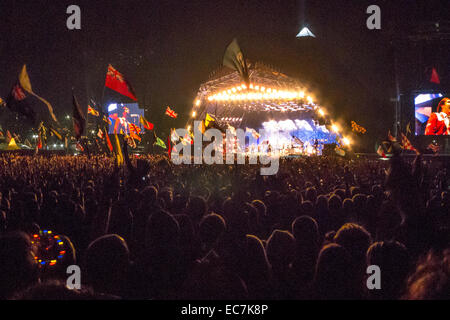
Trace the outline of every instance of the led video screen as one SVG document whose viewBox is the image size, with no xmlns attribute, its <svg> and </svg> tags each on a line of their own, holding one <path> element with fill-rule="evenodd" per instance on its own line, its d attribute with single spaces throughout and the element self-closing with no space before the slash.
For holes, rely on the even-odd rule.
<svg viewBox="0 0 450 320">
<path fill-rule="evenodd" d="M 414 96 L 415 114 L 415 136 L 424 135 L 446 135 L 450 134 L 450 125 L 449 121 L 450 111 L 450 99 L 446 98 L 449 96 L 442 93 L 422 93 Z"/>
<path fill-rule="evenodd" d="M 130 131 L 130 124 L 133 124 L 137 126 L 141 129 L 140 132 L 143 133 L 144 129 L 140 121 L 140 116 L 144 116 L 144 110 L 139 108 L 137 103 L 116 103 L 108 105 L 108 116 L 110 121 L 108 133 L 111 134 L 121 134 L 121 133 L 129 135 Z"/>
</svg>

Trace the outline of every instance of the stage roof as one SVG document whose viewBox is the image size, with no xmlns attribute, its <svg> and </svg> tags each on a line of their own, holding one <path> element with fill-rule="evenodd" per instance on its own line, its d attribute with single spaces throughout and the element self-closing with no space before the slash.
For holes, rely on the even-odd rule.
<svg viewBox="0 0 450 320">
<path fill-rule="evenodd" d="M 249 64 L 249 83 L 244 83 L 238 72 L 225 67 L 219 69 L 212 73 L 208 81 L 202 84 L 199 89 L 192 112 L 191 121 L 195 119 L 203 119 L 207 113 L 215 116 L 218 121 L 222 121 L 238 127 L 251 114 L 252 119 L 258 114 L 271 118 L 292 118 L 294 112 L 298 118 L 299 114 L 315 110 L 319 107 L 313 102 L 313 98 L 308 95 L 306 86 L 296 79 L 288 76 L 262 63 Z"/>
</svg>

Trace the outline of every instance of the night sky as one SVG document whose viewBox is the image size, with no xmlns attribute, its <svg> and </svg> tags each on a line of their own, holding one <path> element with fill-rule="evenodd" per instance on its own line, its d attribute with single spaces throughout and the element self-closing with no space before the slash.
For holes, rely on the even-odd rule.
<svg viewBox="0 0 450 320">
<path fill-rule="evenodd" d="M 156 124 L 157 131 L 167 132 L 168 126 L 184 127 L 200 84 L 208 79 L 209 74 L 220 66 L 226 47 L 235 36 L 248 59 L 273 65 L 286 74 L 298 78 L 314 89 L 314 94 L 336 119 L 343 120 L 350 129 L 350 120 L 354 120 L 368 129 L 367 143 L 372 151 L 375 140 L 392 128 L 395 105 L 389 100 L 395 96 L 393 53 L 390 38 L 404 34 L 420 22 L 442 18 L 450 14 L 449 1 L 418 1 L 394 0 L 386 1 L 344 0 L 323 1 L 315 0 L 271 0 L 221 1 L 209 0 L 169 1 L 126 1 L 122 0 L 100 1 L 58 1 L 0 0 L 0 97 L 6 97 L 20 70 L 22 63 L 26 63 L 34 91 L 51 102 L 58 118 L 71 113 L 71 91 L 73 87 L 80 101 L 85 105 L 90 97 L 101 101 L 107 65 L 110 63 L 126 76 L 136 91 L 141 106 L 147 108 L 146 117 Z M 66 7 L 74 3 L 81 7 L 82 30 L 70 31 L 66 28 Z M 382 29 L 374 32 L 366 28 L 366 8 L 374 3 L 381 7 Z M 305 23 L 318 39 L 296 39 L 296 35 Z M 168 104 L 179 113 L 179 119 L 173 120 L 163 115 Z M 106 89 L 106 101 L 110 92 Z"/>
</svg>

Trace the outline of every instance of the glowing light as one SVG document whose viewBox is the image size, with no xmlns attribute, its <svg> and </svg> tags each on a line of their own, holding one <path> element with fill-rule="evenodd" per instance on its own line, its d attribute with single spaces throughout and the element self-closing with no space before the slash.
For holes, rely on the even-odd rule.
<svg viewBox="0 0 450 320">
<path fill-rule="evenodd" d="M 196 111 L 193 111 L 192 113 L 192 117 L 195 117 L 196 115 Z"/>
<path fill-rule="evenodd" d="M 326 114 L 325 113 L 323 109 L 319 109 L 318 112 L 322 117 Z"/>
<path fill-rule="evenodd" d="M 350 146 L 351 142 L 347 137 L 344 137 L 342 140 L 343 144 L 347 146 Z"/>
<path fill-rule="evenodd" d="M 309 103 L 313 103 L 313 99 L 310 95 L 309 97 L 308 95 L 307 100 Z"/>
<path fill-rule="evenodd" d="M 339 131 L 339 127 L 335 124 L 334 123 L 331 127 L 332 131 L 334 131 L 336 133 L 340 132 Z"/>
<path fill-rule="evenodd" d="M 199 106 L 201 102 L 198 98 L 195 102 L 195 105 L 198 106 Z"/>
<path fill-rule="evenodd" d="M 189 131 L 191 130 L 191 126 L 189 125 L 187 128 L 188 132 Z"/>
<path fill-rule="evenodd" d="M 212 101 L 213 99 L 212 95 L 211 97 L 210 95 L 208 98 L 209 101 Z"/>
</svg>

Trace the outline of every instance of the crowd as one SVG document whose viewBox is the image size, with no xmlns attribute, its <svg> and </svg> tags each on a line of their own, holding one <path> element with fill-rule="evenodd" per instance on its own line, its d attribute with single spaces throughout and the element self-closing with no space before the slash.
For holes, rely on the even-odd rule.
<svg viewBox="0 0 450 320">
<path fill-rule="evenodd" d="M 125 157 L 126 163 L 119 167 L 113 158 L 102 156 L 27 156 L 2 153 L 0 159 L 0 299 L 147 299 L 162 300 L 185 299 L 265 299 L 269 300 L 310 299 L 450 299 L 450 204 L 448 163 L 437 158 L 426 160 L 419 156 L 411 162 L 397 155 L 389 161 L 327 157 L 306 157 L 281 160 L 278 174 L 271 176 L 261 176 L 257 165 L 174 165 L 162 156 Z M 64 255 L 53 265 L 42 265 L 42 252 L 50 248 L 37 247 L 34 235 L 45 230 L 61 236 Z M 67 265 L 80 265 L 82 288 L 71 290 L 66 287 Z M 369 290 L 366 285 L 368 265 L 378 265 L 381 271 L 381 290 Z"/>
</svg>

